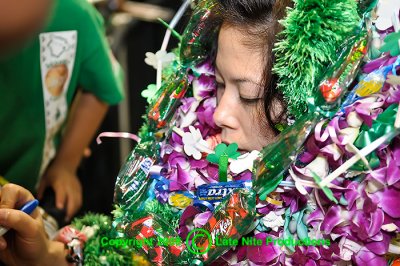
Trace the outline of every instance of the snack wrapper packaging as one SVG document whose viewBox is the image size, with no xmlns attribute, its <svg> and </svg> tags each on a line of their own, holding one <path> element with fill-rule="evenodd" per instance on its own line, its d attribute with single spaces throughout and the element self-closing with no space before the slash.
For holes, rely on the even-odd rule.
<svg viewBox="0 0 400 266">
<path fill-rule="evenodd" d="M 214 1 L 209 1 L 201 0 L 193 12 L 189 23 L 185 29 L 182 38 L 180 52 L 180 57 L 181 63 L 185 66 L 190 64 L 194 65 L 204 60 L 207 56 L 207 52 L 211 49 L 209 40 L 213 40 L 215 38 L 216 32 L 217 27 L 213 27 L 208 24 L 213 22 L 208 18 L 213 14 L 212 10 L 215 6 Z"/>
<path fill-rule="evenodd" d="M 206 253 L 202 254 L 200 259 L 205 263 L 209 263 L 216 259 L 230 249 L 232 246 L 222 246 L 216 245 L 216 238 L 235 239 L 239 239 L 246 231 L 252 223 L 255 217 L 256 194 L 251 190 L 242 188 L 234 190 L 215 210 L 213 214 L 205 225 L 200 229 L 207 231 L 209 234 L 204 237 L 197 238 L 195 235 L 191 239 L 187 238 L 187 246 L 190 240 L 191 249 L 198 250 L 208 250 Z"/>
<path fill-rule="evenodd" d="M 148 179 L 149 172 L 151 167 L 155 162 L 154 155 L 154 145 L 148 142 L 139 144 L 135 147 L 122 168 L 119 173 L 116 182 L 114 194 L 114 202 L 124 209 L 137 209 L 143 201 L 143 199 L 146 195 L 146 192 L 150 183 Z"/>
<path fill-rule="evenodd" d="M 168 125 L 172 118 L 180 101 L 185 95 L 187 91 L 188 87 L 188 80 L 183 76 L 186 76 L 181 74 L 176 77 L 174 81 L 170 83 L 166 83 L 160 90 L 161 93 L 154 105 L 150 109 L 148 116 L 150 122 L 154 128 L 160 129 Z"/>
<path fill-rule="evenodd" d="M 267 146 L 262 152 L 260 158 L 254 162 L 253 189 L 258 193 L 261 200 L 265 200 L 267 195 L 271 192 L 275 190 L 283 178 L 283 174 L 295 159 L 296 154 L 298 153 L 300 148 L 312 131 L 315 126 L 322 118 L 318 113 L 310 113 L 298 119 L 295 124 L 281 133 L 275 143 Z"/>
<path fill-rule="evenodd" d="M 121 222 L 118 228 L 122 228 L 126 237 L 133 240 L 135 248 L 146 254 L 149 261 L 154 265 L 173 265 L 178 263 L 180 256 L 184 256 L 187 251 L 185 251 L 185 245 L 181 239 L 161 218 L 154 214 L 149 213 L 144 215 L 143 215 L 137 220 L 130 222 Z"/>
</svg>

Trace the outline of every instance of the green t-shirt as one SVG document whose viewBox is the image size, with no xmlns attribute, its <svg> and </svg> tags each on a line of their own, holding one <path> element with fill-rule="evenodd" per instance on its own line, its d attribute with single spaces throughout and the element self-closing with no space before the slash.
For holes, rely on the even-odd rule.
<svg viewBox="0 0 400 266">
<path fill-rule="evenodd" d="M 118 64 L 111 59 L 110 49 L 104 36 L 103 23 L 102 17 L 90 4 L 83 0 L 56 0 L 52 12 L 44 31 L 39 34 L 23 49 L 6 58 L 0 58 L 0 174 L 10 181 L 26 187 L 32 191 L 49 162 L 55 155 L 60 138 L 60 133 L 65 123 L 69 109 L 77 88 L 95 94 L 100 100 L 110 104 L 117 104 L 123 97 L 122 79 L 118 77 L 117 70 Z"/>
</svg>

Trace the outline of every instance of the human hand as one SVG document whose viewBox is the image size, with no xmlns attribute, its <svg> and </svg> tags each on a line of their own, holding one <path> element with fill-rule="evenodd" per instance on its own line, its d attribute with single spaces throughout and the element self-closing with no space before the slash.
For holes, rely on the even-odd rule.
<svg viewBox="0 0 400 266">
<path fill-rule="evenodd" d="M 62 243 L 49 240 L 45 232 L 41 215 L 36 208 L 31 215 L 25 213 L 17 210 L 22 207 L 25 203 L 34 199 L 31 193 L 27 190 L 19 186 L 12 184 L 7 184 L 0 190 L 0 225 L 14 230 L 8 232 L 0 238 L 0 260 L 8 265 L 46 265 L 51 264 L 57 261 L 57 265 L 67 265 L 65 258 L 65 251 Z"/>
<path fill-rule="evenodd" d="M 78 178 L 74 172 L 65 167 L 55 164 L 51 164 L 46 171 L 39 185 L 38 192 L 38 198 L 40 201 L 47 186 L 52 187 L 55 193 L 55 202 L 57 209 L 66 209 L 66 222 L 70 220 L 73 216 L 80 208 L 82 205 L 82 189 L 81 184 Z"/>
</svg>

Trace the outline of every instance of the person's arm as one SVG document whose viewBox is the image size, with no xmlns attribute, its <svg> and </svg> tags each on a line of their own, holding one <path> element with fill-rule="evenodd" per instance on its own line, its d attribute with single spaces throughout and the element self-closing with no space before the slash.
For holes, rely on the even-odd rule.
<svg viewBox="0 0 400 266">
<path fill-rule="evenodd" d="M 50 186 L 54 189 L 56 197 L 56 207 L 60 209 L 66 208 L 66 219 L 68 220 L 78 211 L 82 204 L 82 190 L 80 182 L 76 175 L 76 172 L 82 158 L 85 149 L 88 145 L 96 132 L 108 109 L 108 105 L 104 103 L 91 93 L 82 93 L 76 100 L 76 104 L 71 112 L 61 144 L 56 156 L 45 172 L 38 189 L 38 198 L 41 198 L 46 187 Z"/>
<path fill-rule="evenodd" d="M 2 187 L 0 194 L 0 225 L 9 228 L 15 232 L 9 232 L 4 236 L 0 237 L 0 261 L 8 265 L 68 265 L 66 258 L 66 251 L 63 243 L 49 240 L 45 232 L 41 215 L 37 209 L 33 211 L 31 215 L 25 213 L 17 210 L 27 202 L 34 199 L 31 193 L 27 190 L 19 186 L 12 184 L 8 184 Z"/>
</svg>

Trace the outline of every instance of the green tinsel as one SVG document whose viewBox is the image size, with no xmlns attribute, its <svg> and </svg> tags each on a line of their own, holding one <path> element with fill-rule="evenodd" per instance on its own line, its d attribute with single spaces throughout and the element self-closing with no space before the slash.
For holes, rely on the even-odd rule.
<svg viewBox="0 0 400 266">
<path fill-rule="evenodd" d="M 283 91 L 284 96 L 288 106 L 288 111 L 297 118 L 303 114 L 307 109 L 306 100 L 318 90 L 318 84 L 323 79 L 325 68 L 337 59 L 337 51 L 348 37 L 354 32 L 355 28 L 359 25 L 360 19 L 357 12 L 357 3 L 353 0 L 294 0 L 295 6 L 288 9 L 287 16 L 282 22 L 284 29 L 279 36 L 279 42 L 277 42 L 274 49 L 276 57 L 276 62 L 273 70 L 280 78 L 278 88 Z"/>
<path fill-rule="evenodd" d="M 180 214 L 167 204 L 162 204 L 157 200 L 153 200 L 148 202 L 147 202 L 145 206 L 145 212 L 149 212 L 154 213 L 158 215 L 163 218 L 164 221 L 170 225 L 171 225 L 171 228 L 178 228 Z"/>
<path fill-rule="evenodd" d="M 103 265 L 132 265 L 132 256 L 131 252 L 125 252 L 121 250 L 116 250 L 112 248 L 107 247 L 103 248 L 101 245 L 101 237 L 107 237 L 112 238 L 111 233 L 111 218 L 105 215 L 88 213 L 84 216 L 80 218 L 75 218 L 72 223 L 72 226 L 77 229 L 81 231 L 84 226 L 94 226 L 98 227 L 97 231 L 93 237 L 89 238 L 85 244 L 84 251 L 84 265 L 92 266 Z"/>
</svg>

